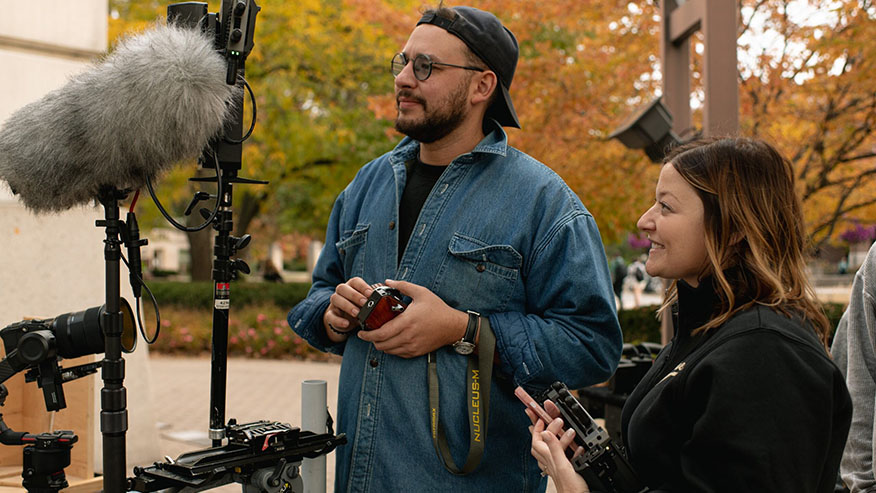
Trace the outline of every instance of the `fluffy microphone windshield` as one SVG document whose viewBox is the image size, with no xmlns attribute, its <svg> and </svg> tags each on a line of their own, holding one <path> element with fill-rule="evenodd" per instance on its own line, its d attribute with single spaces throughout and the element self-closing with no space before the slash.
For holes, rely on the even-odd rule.
<svg viewBox="0 0 876 493">
<path fill-rule="evenodd" d="M 0 129 L 0 175 L 21 198 L 25 206 L 35 212 L 61 211 L 94 200 L 101 186 L 110 185 L 120 189 L 138 188 L 180 161 L 197 157 L 211 138 L 219 134 L 227 117 L 235 111 L 230 104 L 235 87 L 225 84 L 226 65 L 223 57 L 214 50 L 211 38 L 197 30 L 170 24 L 160 25 L 125 40 L 108 56 L 58 89 L 15 112 Z"/>
</svg>

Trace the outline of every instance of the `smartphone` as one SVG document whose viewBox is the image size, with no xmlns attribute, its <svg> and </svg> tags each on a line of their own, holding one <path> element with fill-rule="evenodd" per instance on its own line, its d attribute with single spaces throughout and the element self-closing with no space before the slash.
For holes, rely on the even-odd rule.
<svg viewBox="0 0 876 493">
<path fill-rule="evenodd" d="M 539 418 L 544 422 L 546 426 L 552 422 L 554 418 L 551 417 L 542 406 L 535 401 L 522 387 L 518 386 L 514 392 L 518 399 L 526 405 L 526 407 L 532 409 Z M 566 457 L 570 459 L 582 454 L 584 451 L 583 447 L 578 446 L 573 440 L 568 446 L 565 451 Z M 562 436 L 562 432 L 557 434 L 558 437 Z"/>
<path fill-rule="evenodd" d="M 537 416 L 543 420 L 546 426 L 552 422 L 553 418 L 545 411 L 543 407 L 534 400 L 522 387 L 518 386 L 514 392 L 518 399 L 528 408 L 532 410 Z"/>
</svg>

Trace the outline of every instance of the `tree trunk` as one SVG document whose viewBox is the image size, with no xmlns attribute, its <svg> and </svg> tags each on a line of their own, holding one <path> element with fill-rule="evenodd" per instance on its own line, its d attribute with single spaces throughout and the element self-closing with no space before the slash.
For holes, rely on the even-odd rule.
<svg viewBox="0 0 876 493">
<path fill-rule="evenodd" d="M 215 230 L 210 225 L 200 231 L 186 234 L 189 242 L 190 262 L 191 281 L 209 281 L 212 277 L 212 270 L 213 254 L 212 249 Z M 193 227 L 202 224 L 205 220 L 198 211 L 204 207 L 211 211 L 215 205 L 215 200 L 201 201 L 186 219 L 186 226 Z M 214 171 L 207 171 L 200 168 L 195 176 L 210 176 Z M 192 181 L 193 195 L 195 187 L 210 186 L 215 186 L 215 184 L 204 184 Z"/>
</svg>

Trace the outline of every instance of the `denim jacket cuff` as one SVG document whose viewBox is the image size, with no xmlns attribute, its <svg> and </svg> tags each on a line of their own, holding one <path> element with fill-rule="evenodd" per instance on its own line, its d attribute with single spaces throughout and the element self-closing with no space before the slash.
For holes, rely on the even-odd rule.
<svg viewBox="0 0 876 493">
<path fill-rule="evenodd" d="M 325 290 L 317 293 L 312 293 L 289 313 L 288 322 L 293 330 L 315 348 L 321 351 L 342 355 L 346 341 L 336 343 L 330 340 L 325 332 L 322 320 L 323 315 L 328 307 L 330 302 L 331 290 Z"/>
<path fill-rule="evenodd" d="M 489 319 L 496 338 L 496 352 L 499 356 L 499 365 L 496 369 L 503 374 L 511 376 L 517 385 L 525 384 L 537 376 L 543 369 L 543 365 L 534 350 L 530 339 L 524 331 L 515 328 L 512 318 L 521 314 L 500 313 L 490 315 Z"/>
</svg>

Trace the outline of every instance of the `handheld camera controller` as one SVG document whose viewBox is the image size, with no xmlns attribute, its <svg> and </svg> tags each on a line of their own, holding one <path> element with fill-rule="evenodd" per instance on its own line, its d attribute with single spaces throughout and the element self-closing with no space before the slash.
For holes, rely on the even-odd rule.
<svg viewBox="0 0 876 493">
<path fill-rule="evenodd" d="M 376 286 L 357 316 L 358 321 L 364 330 L 374 330 L 391 320 L 404 311 L 407 305 L 402 299 L 403 295 L 396 289 L 382 285 Z"/>
<path fill-rule="evenodd" d="M 638 478 L 624 455 L 605 430 L 591 416 L 562 382 L 556 382 L 535 398 L 540 404 L 549 399 L 559 408 L 565 427 L 575 429 L 574 442 L 584 449 L 584 453 L 572 458 L 571 461 L 577 473 L 585 479 L 591 490 L 612 493 L 640 493 L 648 490 Z"/>
</svg>

